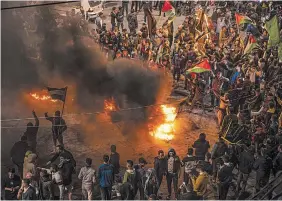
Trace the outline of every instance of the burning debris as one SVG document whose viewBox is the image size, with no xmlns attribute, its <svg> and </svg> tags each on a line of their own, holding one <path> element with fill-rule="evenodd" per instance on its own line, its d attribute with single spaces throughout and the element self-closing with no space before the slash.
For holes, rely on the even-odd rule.
<svg viewBox="0 0 282 201">
<path fill-rule="evenodd" d="M 160 125 L 152 129 L 154 130 L 150 132 L 150 135 L 153 136 L 158 139 L 169 141 L 173 139 L 174 137 L 174 121 L 176 117 L 177 113 L 176 112 L 176 108 L 174 107 L 170 107 L 165 105 L 161 105 L 161 112 L 163 115 L 163 121 L 161 124 L 157 124 Z"/>
<path fill-rule="evenodd" d="M 106 100 L 104 100 L 104 109 L 106 112 L 110 112 L 117 111 L 118 108 L 117 107 L 115 102 L 113 98 Z"/>
<path fill-rule="evenodd" d="M 46 101 L 57 102 L 57 100 L 52 99 L 51 96 L 44 94 L 34 93 L 30 93 L 30 95 L 33 99 L 42 101 Z"/>
</svg>

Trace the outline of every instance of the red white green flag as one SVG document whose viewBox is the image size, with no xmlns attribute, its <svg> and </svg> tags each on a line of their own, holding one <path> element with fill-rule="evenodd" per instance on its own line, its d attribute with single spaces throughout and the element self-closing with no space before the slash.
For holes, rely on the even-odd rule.
<svg viewBox="0 0 282 201">
<path fill-rule="evenodd" d="M 162 12 L 167 12 L 173 10 L 173 7 L 169 1 L 170 0 L 166 0 L 164 3 L 163 7 L 162 8 Z"/>
<path fill-rule="evenodd" d="M 192 68 L 187 70 L 186 73 L 186 74 L 193 73 L 200 73 L 208 71 L 211 71 L 211 67 L 208 60 L 206 59 L 201 62 L 197 64 Z"/>
<path fill-rule="evenodd" d="M 253 24 L 252 20 L 248 17 L 246 16 L 241 15 L 237 13 L 235 13 L 236 24 L 239 25 L 246 23 L 249 24 Z"/>
<path fill-rule="evenodd" d="M 250 35 L 249 38 L 248 43 L 245 48 L 244 53 L 244 54 L 248 54 L 252 52 L 254 50 L 259 48 L 259 46 L 254 36 L 252 35 Z"/>
</svg>

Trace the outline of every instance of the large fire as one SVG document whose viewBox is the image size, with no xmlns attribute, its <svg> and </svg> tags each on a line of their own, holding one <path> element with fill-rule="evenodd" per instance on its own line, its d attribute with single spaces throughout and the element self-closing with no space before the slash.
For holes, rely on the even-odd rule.
<svg viewBox="0 0 282 201">
<path fill-rule="evenodd" d="M 164 116 L 164 122 L 155 129 L 149 133 L 156 138 L 169 141 L 173 139 L 174 137 L 174 121 L 176 117 L 176 108 L 174 107 L 169 107 L 165 105 L 161 105 L 161 110 Z"/>
<path fill-rule="evenodd" d="M 30 93 L 30 96 L 34 99 L 42 101 L 46 101 L 57 102 L 57 100 L 53 100 L 51 97 L 51 96 L 46 95 L 46 93 L 44 94 L 34 93 Z"/>
<path fill-rule="evenodd" d="M 104 101 L 104 109 L 106 112 L 110 112 L 118 110 L 117 109 L 117 107 L 113 98 L 109 99 Z"/>
</svg>

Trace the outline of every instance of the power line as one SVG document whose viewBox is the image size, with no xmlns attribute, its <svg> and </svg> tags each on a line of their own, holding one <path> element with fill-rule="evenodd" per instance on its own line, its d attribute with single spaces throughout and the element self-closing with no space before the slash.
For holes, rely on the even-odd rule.
<svg viewBox="0 0 282 201">
<path fill-rule="evenodd" d="M 165 102 L 162 103 L 149 105 L 136 107 L 120 109 L 119 109 L 115 112 L 123 112 L 133 110 L 142 109 L 146 108 L 159 106 L 164 105 L 174 105 L 178 104 L 183 100 L 178 100 L 173 103 Z M 108 113 L 107 111 L 95 111 L 97 112 L 85 113 L 80 113 L 66 114 L 62 116 L 64 117 L 79 115 L 92 115 Z M 2 122 L 16 121 L 29 120 L 35 120 L 35 118 L 33 117 L 29 118 L 25 118 L 11 119 L 6 119 L 0 121 Z M 44 119 L 47 117 L 43 116 L 42 117 L 38 117 L 38 119 Z"/>
<path fill-rule="evenodd" d="M 165 116 L 167 115 L 174 114 L 176 115 L 174 120 L 170 122 L 174 122 L 178 115 L 179 114 L 189 112 L 191 111 L 188 109 L 184 109 L 186 110 L 178 111 L 177 113 L 177 111 L 173 113 L 169 113 L 163 114 L 154 115 L 147 117 L 147 119 L 155 117 Z M 139 119 L 140 120 L 144 119 L 144 117 L 140 117 L 142 118 L 135 118 L 127 119 L 114 122 L 116 121 L 112 121 L 107 120 L 103 121 L 97 121 L 94 123 L 104 123 L 109 122 L 114 124 L 117 123 L 123 122 L 134 121 Z M 37 127 L 35 126 L 21 126 L 17 127 L 15 126 L 11 126 L 9 127 L 1 127 L 1 129 L 18 128 Z M 50 126 L 38 126 L 38 128 L 50 128 Z M 55 125 L 52 127 L 56 127 L 63 126 L 65 125 Z M 70 125 L 76 125 L 74 124 L 67 124 Z"/>
<path fill-rule="evenodd" d="M 70 3 L 81 2 L 79 1 L 68 1 L 64 2 L 60 2 L 46 3 L 41 4 L 29 5 L 20 6 L 6 7 L 0 9 L 2 10 L 9 10 L 13 9 L 26 8 L 38 7 L 43 6 L 56 5 Z"/>
</svg>

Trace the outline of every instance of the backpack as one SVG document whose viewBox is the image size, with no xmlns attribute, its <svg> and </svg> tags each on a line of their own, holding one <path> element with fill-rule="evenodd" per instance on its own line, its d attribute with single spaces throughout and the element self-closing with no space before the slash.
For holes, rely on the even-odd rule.
<svg viewBox="0 0 282 201">
<path fill-rule="evenodd" d="M 131 190 L 135 189 L 136 183 L 136 177 L 137 179 L 136 175 L 136 171 L 135 170 L 133 174 L 127 172 L 124 174 L 128 174 L 127 178 L 127 182 L 130 184 Z"/>
<path fill-rule="evenodd" d="M 192 170 L 193 169 L 196 167 L 196 161 L 195 160 L 193 161 L 188 161 L 184 163 L 185 174 L 186 173 L 190 173 Z"/>
</svg>

